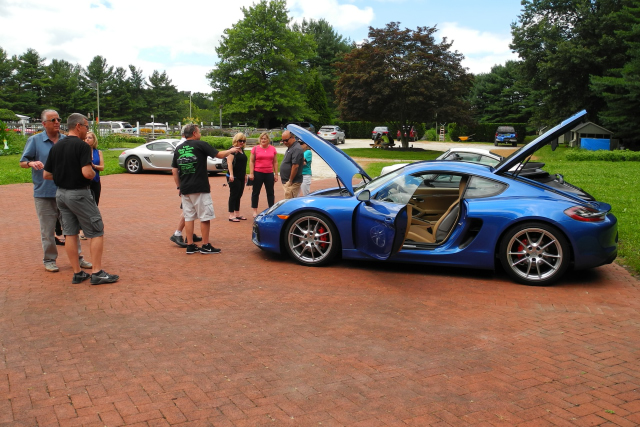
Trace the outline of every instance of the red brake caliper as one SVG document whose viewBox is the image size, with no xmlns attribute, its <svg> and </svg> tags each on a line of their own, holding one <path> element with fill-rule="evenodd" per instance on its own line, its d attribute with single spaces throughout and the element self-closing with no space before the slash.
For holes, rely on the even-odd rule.
<svg viewBox="0 0 640 427">
<path fill-rule="evenodd" d="M 522 244 L 518 246 L 518 252 L 520 252 L 524 250 L 524 246 L 522 245 L 527 245 L 528 243 L 529 242 L 525 239 L 523 240 L 522 241 L 523 244 Z M 517 259 L 521 259 L 525 256 L 521 254 L 516 256 L 519 258 Z"/>
<path fill-rule="evenodd" d="M 318 229 L 318 234 L 322 234 L 321 235 L 319 238 L 319 240 L 326 242 L 327 241 L 326 230 L 324 227 L 320 226 Z M 329 245 L 326 243 L 323 243 L 319 244 L 322 249 L 324 250 Z"/>
</svg>

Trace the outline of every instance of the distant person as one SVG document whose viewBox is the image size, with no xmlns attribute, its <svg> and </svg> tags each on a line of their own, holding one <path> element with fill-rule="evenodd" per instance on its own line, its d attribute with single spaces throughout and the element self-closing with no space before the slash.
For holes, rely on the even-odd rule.
<svg viewBox="0 0 640 427">
<path fill-rule="evenodd" d="M 76 284 L 91 278 L 91 285 L 97 285 L 116 282 L 120 276 L 109 274 L 103 270 L 101 265 L 104 239 L 104 228 L 101 214 L 91 194 L 89 186 L 96 173 L 93 167 L 92 158 L 92 151 L 88 144 L 83 141 L 87 134 L 89 127 L 87 118 L 80 113 L 72 113 L 67 120 L 68 136 L 53 146 L 44 167 L 44 179 L 53 180 L 57 187 L 56 198 L 57 205 L 61 214 L 63 229 L 66 239 L 65 249 L 73 269 L 72 283 Z M 77 259 L 78 243 L 78 235 L 81 228 L 90 240 L 91 252 L 93 262 L 92 275 L 80 270 L 80 264 Z"/>
<path fill-rule="evenodd" d="M 282 142 L 288 147 L 280 167 L 280 176 L 284 191 L 284 198 L 287 199 L 295 198 L 299 194 L 301 185 L 303 180 L 302 175 L 302 168 L 304 160 L 304 152 L 294 135 L 290 131 L 285 130 L 282 135 Z"/>
<path fill-rule="evenodd" d="M 172 165 L 172 173 L 178 190 L 180 191 L 185 222 L 185 237 L 187 241 L 186 254 L 192 254 L 198 252 L 202 254 L 215 254 L 220 253 L 221 249 L 213 247 L 209 242 L 210 222 L 215 216 L 210 190 L 207 167 L 207 157 L 218 158 L 223 158 L 238 151 L 237 146 L 225 151 L 218 151 L 205 142 L 200 140 L 200 130 L 197 125 L 189 124 L 184 129 L 185 142 L 175 149 Z M 194 223 L 196 219 L 200 219 L 203 243 L 202 248 L 194 244 L 193 237 Z"/>
<path fill-rule="evenodd" d="M 57 188 L 54 182 L 43 179 L 43 170 L 51 149 L 57 143 L 66 137 L 60 133 L 60 124 L 61 120 L 56 110 L 49 109 L 42 111 L 41 120 L 45 131 L 28 138 L 20 162 L 21 168 L 31 168 L 34 187 L 34 198 L 36 212 L 39 220 L 42 246 L 44 255 L 43 262 L 47 272 L 58 272 L 59 268 L 56 263 L 58 255 L 56 245 L 64 245 L 64 240 L 56 238 L 56 224 L 59 223 L 60 212 L 56 204 L 56 192 Z M 82 268 L 92 268 L 92 264 L 82 258 L 80 245 L 76 244 L 78 251 L 79 263 Z M 59 229 L 57 232 L 61 235 L 63 230 Z"/>
<path fill-rule="evenodd" d="M 304 141 L 300 141 L 299 143 L 301 147 L 304 151 L 304 160 L 302 170 L 302 177 L 303 179 L 301 187 L 301 192 L 302 196 L 307 196 L 310 192 L 311 181 L 312 175 L 311 167 L 312 161 L 312 152 L 310 148 Z"/>
<path fill-rule="evenodd" d="M 232 144 L 239 149 L 239 151 L 228 155 L 227 158 L 228 169 L 227 180 L 230 192 L 228 206 L 230 222 L 239 222 L 248 219 L 239 213 L 240 204 L 246 182 L 246 177 L 247 157 L 243 150 L 246 143 L 246 137 L 244 133 L 239 132 L 234 135 Z"/>
<path fill-rule="evenodd" d="M 260 192 L 263 184 L 267 194 L 268 207 L 272 207 L 275 202 L 274 189 L 274 183 L 278 181 L 278 175 L 276 149 L 270 143 L 269 135 L 265 132 L 260 135 L 259 140 L 259 144 L 252 148 L 250 156 L 250 171 L 249 180 L 253 182 L 253 187 L 251 199 L 251 205 L 254 219 L 258 214 L 258 205 Z"/>
</svg>

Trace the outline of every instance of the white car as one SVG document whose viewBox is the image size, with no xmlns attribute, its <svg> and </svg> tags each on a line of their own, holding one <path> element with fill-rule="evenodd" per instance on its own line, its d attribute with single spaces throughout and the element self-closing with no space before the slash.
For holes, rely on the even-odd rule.
<svg viewBox="0 0 640 427">
<path fill-rule="evenodd" d="M 120 166 L 126 169 L 129 173 L 136 174 L 146 170 L 167 171 L 171 171 L 171 164 L 176 146 L 180 143 L 180 139 L 159 139 L 122 152 L 118 160 Z M 227 171 L 222 167 L 222 159 L 208 157 L 207 162 L 207 168 L 210 174 L 215 174 Z"/>
<path fill-rule="evenodd" d="M 321 127 L 321 128 L 317 133 L 318 136 L 329 142 L 332 142 L 335 146 L 341 143 L 344 144 L 346 139 L 345 131 L 338 126 L 330 125 L 326 125 Z"/>
<path fill-rule="evenodd" d="M 497 165 L 504 157 L 485 149 L 459 147 L 461 148 L 452 148 L 435 159 L 438 160 L 463 161 L 477 163 L 492 166 Z M 401 168 L 407 165 L 409 163 L 401 163 L 384 167 L 381 171 L 381 176 Z"/>
</svg>

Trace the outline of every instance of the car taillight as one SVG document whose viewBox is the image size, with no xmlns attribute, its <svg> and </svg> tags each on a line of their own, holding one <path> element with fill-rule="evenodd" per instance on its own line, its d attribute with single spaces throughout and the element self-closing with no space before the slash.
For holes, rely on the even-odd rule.
<svg viewBox="0 0 640 427">
<path fill-rule="evenodd" d="M 124 151 L 120 154 L 123 155 L 127 152 L 125 151 Z"/>
<path fill-rule="evenodd" d="M 581 206 L 575 206 L 565 210 L 564 213 L 571 218 L 579 221 L 586 222 L 600 222 L 604 221 L 607 212 L 603 212 L 596 210 L 592 208 Z"/>
<path fill-rule="evenodd" d="M 321 132 L 319 131 L 317 133 L 319 136 Z"/>
<path fill-rule="evenodd" d="M 515 133 L 515 137 L 516 139 L 518 135 L 516 134 L 518 133 Z"/>
<path fill-rule="evenodd" d="M 496 131 L 495 137 L 499 136 L 498 135 L 498 133 Z"/>
<path fill-rule="evenodd" d="M 335 135 L 337 134 L 337 132 L 333 132 L 330 134 Z"/>
</svg>

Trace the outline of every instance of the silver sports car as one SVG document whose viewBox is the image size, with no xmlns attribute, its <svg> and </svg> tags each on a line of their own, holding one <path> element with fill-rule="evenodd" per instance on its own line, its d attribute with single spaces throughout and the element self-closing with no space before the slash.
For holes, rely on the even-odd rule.
<svg viewBox="0 0 640 427">
<path fill-rule="evenodd" d="M 159 139 L 134 148 L 123 151 L 119 157 L 119 165 L 124 168 L 130 173 L 136 174 L 146 170 L 167 171 L 171 171 L 171 164 L 175 148 L 180 143 L 180 139 Z M 222 159 L 208 157 L 208 171 L 212 174 L 226 172 L 222 165 Z"/>
</svg>

